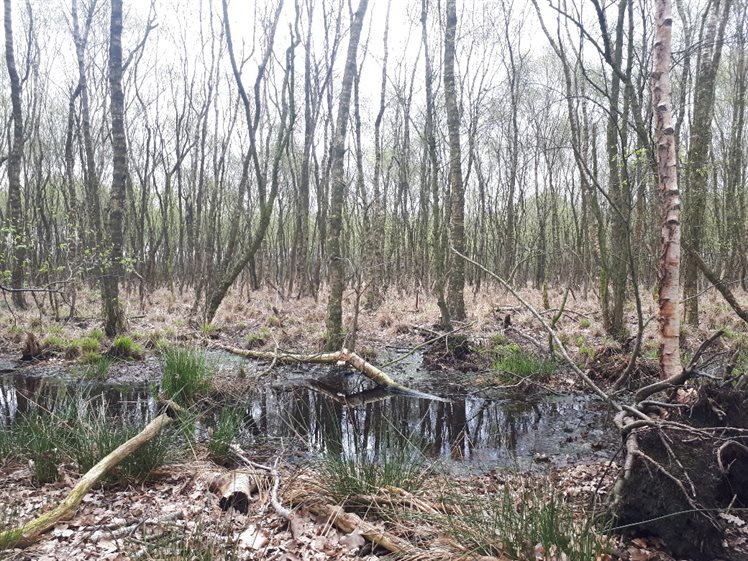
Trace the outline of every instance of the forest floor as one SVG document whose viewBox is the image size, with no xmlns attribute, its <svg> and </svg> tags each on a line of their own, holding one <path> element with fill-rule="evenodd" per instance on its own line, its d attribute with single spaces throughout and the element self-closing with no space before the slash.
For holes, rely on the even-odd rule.
<svg viewBox="0 0 748 561">
<path fill-rule="evenodd" d="M 106 484 L 89 492 L 74 518 L 58 525 L 28 549 L 0 552 L 0 559 L 276 559 L 285 561 L 315 559 L 378 559 L 389 552 L 364 538 L 360 529 L 336 528 L 328 512 L 302 500 L 291 524 L 270 507 L 268 491 L 261 488 L 246 513 L 222 509 L 210 483 L 227 469 L 208 461 L 204 446 L 195 446 L 187 459 L 158 468 L 143 484 Z M 560 464 L 541 456 L 534 459 L 535 468 L 523 474 L 511 469 L 485 469 L 461 473 L 431 470 L 408 507 L 400 511 L 383 497 L 352 509 L 378 529 L 417 547 L 411 558 L 430 551 L 426 558 L 456 558 L 461 553 L 477 559 L 475 537 L 458 533 L 453 518 L 440 516 L 446 490 L 459 489 L 464 498 L 496 500 L 507 489 L 521 491 L 544 485 L 556 490 L 583 522 L 592 504 L 603 501 L 615 480 L 619 447 L 609 442 L 585 459 Z M 191 294 L 183 297 L 159 290 L 141 302 L 129 300 L 130 335 L 147 349 L 145 362 L 113 366 L 106 382 L 115 385 L 157 380 L 159 367 L 154 351 L 163 342 L 209 348 L 224 345 L 273 351 L 315 352 L 321 350 L 324 335 L 325 299 L 284 299 L 270 291 L 253 292 L 248 299 L 234 293 L 226 300 L 211 326 L 193 319 Z M 587 391 L 568 369 L 560 366 L 546 378 L 516 382 L 498 374 L 484 353 L 499 341 L 515 343 L 527 352 L 539 356 L 548 353 L 547 335 L 534 319 L 507 294 L 497 290 L 466 297 L 469 317 L 452 336 L 465 335 L 470 343 L 469 353 L 445 355 L 437 345 L 424 355 L 429 375 L 401 380 L 416 389 L 442 395 L 457 392 L 502 400 L 510 390 L 513 400 L 528 393 L 578 395 Z M 433 338 L 439 309 L 428 295 L 392 294 L 376 312 L 360 311 L 354 349 L 373 363 L 387 362 L 389 348 L 401 354 Z M 582 370 L 589 368 L 600 385 L 609 387 L 628 362 L 627 350 L 606 337 L 595 301 L 571 294 L 556 326 L 561 338 Z M 27 331 L 42 341 L 50 335 L 67 340 L 79 338 L 100 327 L 98 301 L 94 294 L 80 293 L 75 316 L 68 322 L 54 322 L 35 309 L 14 315 L 0 310 L 0 373 L 17 373 Z M 33 483 L 30 467 L 21 461 L 0 459 L 0 529 L 28 519 L 61 500 L 76 481 L 76 466 L 62 466 L 60 482 L 39 486 Z M 712 290 L 704 296 L 702 329 L 684 329 L 683 356 L 688 357 L 715 329 L 726 329 L 723 351 L 748 340 L 745 326 Z M 312 463 L 294 460 L 280 464 L 281 501 L 297 505 L 299 488 L 324 503 L 318 484 L 321 476 Z M 674 559 L 656 537 L 614 537 L 608 542 L 609 552 L 597 558 L 639 561 Z M 648 323 L 632 384 L 641 384 L 656 377 L 656 322 Z M 216 379 L 233 393 L 263 382 L 258 376 L 267 374 L 267 365 L 258 367 L 240 379 L 232 368 Z M 551 289 L 546 302 L 538 291 L 526 290 L 521 294 L 550 320 L 558 311 L 564 292 Z M 520 546 L 526 559 L 568 559 L 559 552 L 538 550 L 539 543 Z M 57 356 L 38 363 L 53 376 L 75 362 L 73 357 Z M 261 447 L 244 451 L 250 461 L 272 463 L 275 450 Z M 655 316 L 655 303 L 648 297 L 644 303 L 644 318 Z M 495 559 L 509 559 L 511 552 L 488 548 Z M 635 332 L 636 320 L 633 308 L 627 310 L 630 329 Z M 350 293 L 343 309 L 353 310 L 355 298 Z M 739 525 L 736 539 L 746 541 L 745 526 Z M 350 311 L 343 320 L 349 328 L 355 321 Z"/>
</svg>

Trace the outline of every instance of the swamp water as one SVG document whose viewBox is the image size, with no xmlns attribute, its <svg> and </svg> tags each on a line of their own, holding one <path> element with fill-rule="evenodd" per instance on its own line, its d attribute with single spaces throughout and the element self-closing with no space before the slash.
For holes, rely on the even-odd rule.
<svg viewBox="0 0 748 561">
<path fill-rule="evenodd" d="M 558 396 L 543 394 L 521 399 L 490 399 L 453 391 L 429 391 L 443 396 L 444 402 L 377 390 L 369 380 L 351 371 L 339 372 L 323 367 L 277 366 L 271 377 L 250 390 L 214 396 L 214 404 L 203 413 L 201 431 L 214 424 L 223 405 L 237 408 L 244 418 L 239 443 L 246 450 L 261 448 L 273 455 L 282 450 L 301 461 L 315 458 L 324 451 L 349 455 L 364 450 L 373 455 L 413 445 L 431 461 L 452 472 L 481 472 L 496 468 L 516 468 L 524 471 L 548 462 L 561 465 L 609 459 L 617 438 L 605 405 L 587 396 Z M 112 376 L 121 383 L 96 383 L 80 381 L 69 366 L 37 365 L 0 368 L 0 429 L 36 407 L 51 407 L 62 387 L 69 393 L 83 395 L 91 406 L 105 406 L 111 415 L 126 418 L 142 426 L 157 414 L 156 383 L 147 381 L 158 370 L 157 363 L 118 366 L 121 375 L 126 369 L 140 368 L 142 375 Z M 389 369 L 395 378 L 419 388 L 430 379 L 444 379 L 449 374 L 418 371 L 418 357 Z M 222 377 L 237 376 L 238 364 L 244 364 L 250 380 L 253 372 L 262 372 L 266 366 L 214 353 L 209 357 Z"/>
</svg>

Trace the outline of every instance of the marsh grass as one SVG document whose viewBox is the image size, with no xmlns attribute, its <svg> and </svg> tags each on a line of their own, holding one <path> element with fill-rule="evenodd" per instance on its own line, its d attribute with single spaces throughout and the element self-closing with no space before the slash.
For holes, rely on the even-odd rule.
<svg viewBox="0 0 748 561">
<path fill-rule="evenodd" d="M 207 394 L 212 384 L 213 372 L 209 366 L 204 352 L 200 350 L 186 347 L 173 346 L 163 348 L 161 352 L 162 375 L 161 390 L 171 399 L 182 405 L 192 405 Z"/>
<path fill-rule="evenodd" d="M 489 495 L 481 494 L 454 494 L 444 498 L 444 504 L 451 507 L 443 514 L 436 515 L 432 521 L 439 524 L 473 555 L 507 557 L 518 560 L 547 560 L 564 559 L 570 561 L 588 561 L 596 559 L 608 550 L 606 538 L 595 530 L 589 516 L 577 514 L 549 482 L 541 483 L 525 481 L 514 487 L 505 486 L 503 490 Z"/>
<path fill-rule="evenodd" d="M 492 351 L 493 356 L 492 367 L 501 378 L 515 379 L 520 378 L 528 378 L 542 381 L 548 379 L 557 367 L 557 363 L 553 360 L 523 350 L 516 343 L 511 343 L 494 347 Z"/>
<path fill-rule="evenodd" d="M 107 354 L 112 357 L 127 360 L 141 360 L 144 356 L 144 348 L 131 337 L 125 335 L 121 335 L 114 338 Z"/>
<path fill-rule="evenodd" d="M 321 475 L 321 484 L 324 491 L 336 501 L 343 502 L 350 496 L 376 493 L 382 487 L 393 486 L 412 492 L 420 489 L 430 473 L 432 466 L 428 462 L 424 452 L 426 447 L 415 435 L 404 435 L 395 427 L 388 427 L 390 430 L 382 430 L 372 446 L 362 435 L 355 432 L 348 441 L 351 446 L 342 446 L 343 439 L 334 438 L 337 442 L 322 453 L 319 468 Z"/>
<path fill-rule="evenodd" d="M 220 412 L 217 422 L 212 433 L 209 438 L 207 446 L 211 459 L 218 463 L 223 464 L 227 463 L 231 458 L 231 445 L 237 437 L 242 427 L 242 412 L 238 407 L 230 406 L 225 406 Z"/>
<path fill-rule="evenodd" d="M 74 396 L 61 390 L 54 400 L 47 408 L 37 407 L 25 414 L 6 429 L 0 438 L 0 448 L 11 450 L 17 458 L 29 460 L 35 482 L 42 484 L 57 481 L 60 477 L 60 465 L 65 464 L 74 464 L 80 472 L 86 472 L 111 451 L 140 432 L 141 428 L 131 421 L 108 415 L 105 406 L 85 396 Z M 163 433 L 127 457 L 110 475 L 109 480 L 118 481 L 143 480 L 157 467 L 166 462 L 171 456 L 175 441 L 170 433 Z"/>
</svg>

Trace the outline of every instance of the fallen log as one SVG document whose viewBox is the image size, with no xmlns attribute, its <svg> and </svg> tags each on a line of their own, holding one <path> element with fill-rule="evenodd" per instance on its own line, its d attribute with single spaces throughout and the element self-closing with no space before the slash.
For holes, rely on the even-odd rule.
<svg viewBox="0 0 748 561">
<path fill-rule="evenodd" d="M 257 472 L 248 473 L 246 472 L 232 472 L 222 474 L 215 478 L 209 485 L 209 490 L 219 496 L 219 506 L 224 511 L 233 508 L 245 515 L 249 509 L 249 503 L 253 500 L 252 495 L 257 492 L 261 481 L 264 477 L 264 474 Z"/>
<path fill-rule="evenodd" d="M 56 525 L 59 521 L 71 518 L 90 489 L 115 467 L 135 451 L 158 435 L 162 429 L 173 423 L 181 407 L 171 402 L 166 402 L 164 411 L 151 421 L 141 432 L 118 447 L 101 460 L 84 475 L 60 504 L 53 509 L 30 521 L 18 528 L 0 532 L 0 550 L 15 547 L 25 547 L 31 544 L 42 534 Z"/>
<path fill-rule="evenodd" d="M 244 349 L 216 343 L 215 347 L 236 355 L 257 360 L 286 364 L 326 364 L 330 365 L 347 364 L 376 383 L 396 393 L 402 393 L 410 396 L 445 402 L 450 402 L 448 399 L 412 389 L 397 382 L 384 372 L 364 359 L 354 352 L 345 349 L 335 352 L 308 354 L 287 353 L 279 351 L 273 352 Z"/>
</svg>

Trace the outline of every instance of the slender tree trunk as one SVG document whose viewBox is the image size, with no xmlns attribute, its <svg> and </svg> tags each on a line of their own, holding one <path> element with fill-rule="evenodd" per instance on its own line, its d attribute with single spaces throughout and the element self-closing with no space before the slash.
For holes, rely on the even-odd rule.
<svg viewBox="0 0 748 561">
<path fill-rule="evenodd" d="M 111 95 L 111 104 L 113 167 L 112 187 L 108 212 L 108 222 L 107 227 L 109 239 L 105 260 L 102 293 L 105 312 L 105 331 L 108 336 L 113 336 L 124 331 L 126 327 L 126 320 L 119 296 L 119 282 L 123 274 L 123 222 L 126 199 L 126 186 L 128 170 L 127 147 L 124 124 L 124 95 L 122 85 L 122 0 L 112 0 L 110 31 L 109 66 L 109 79 Z"/>
<path fill-rule="evenodd" d="M 710 167 L 709 158 L 712 136 L 711 126 L 714 114 L 716 80 L 726 25 L 730 11 L 731 0 L 711 0 L 704 16 L 704 31 L 701 36 L 699 59 L 695 84 L 693 119 L 686 168 L 684 203 L 685 240 L 693 252 L 700 254 L 705 236 L 705 223 L 703 215 L 707 202 L 707 184 Z M 696 262 L 686 254 L 684 262 L 684 280 L 685 320 L 689 325 L 698 326 L 699 321 L 698 284 L 698 268 Z"/>
<path fill-rule="evenodd" d="M 90 7 L 82 36 L 79 24 L 78 9 L 78 0 L 72 0 L 72 11 L 73 34 L 75 45 L 78 69 L 81 106 L 82 127 L 85 156 L 83 169 L 84 173 L 85 193 L 87 212 L 86 228 L 82 234 L 83 239 L 87 241 L 88 246 L 98 246 L 102 239 L 102 227 L 100 199 L 94 149 L 92 136 L 87 77 L 85 68 L 84 55 L 88 34 L 95 9 L 95 3 Z"/>
<path fill-rule="evenodd" d="M 426 99 L 425 132 L 428 156 L 429 184 L 432 200 L 432 223 L 431 244 L 433 248 L 434 272 L 434 288 L 440 313 L 440 324 L 443 329 L 451 330 L 451 319 L 445 296 L 445 269 L 446 249 L 443 240 L 442 215 L 440 207 L 440 192 L 438 175 L 439 169 L 434 126 L 434 110 L 433 79 L 427 32 L 427 0 L 422 0 L 421 11 L 422 40 L 425 56 L 425 83 Z"/>
<path fill-rule="evenodd" d="M 344 336 L 342 324 L 342 299 L 345 281 L 345 262 L 341 247 L 343 208 L 345 197 L 346 181 L 344 173 L 345 144 L 353 82 L 356 76 L 356 55 L 363 21 L 369 0 L 360 0 L 359 6 L 353 17 L 339 103 L 332 149 L 331 189 L 328 225 L 327 253 L 329 262 L 330 297 L 328 301 L 326 327 L 327 331 L 326 346 L 328 350 L 339 350 L 344 344 Z"/>
<path fill-rule="evenodd" d="M 680 315 L 678 309 L 680 290 L 680 262 L 681 256 L 680 233 L 680 198 L 678 189 L 676 143 L 672 114 L 672 95 L 670 81 L 672 22 L 671 0 L 657 0 L 655 8 L 656 28 L 653 68 L 651 83 L 655 122 L 654 128 L 659 187 L 661 198 L 661 245 L 659 275 L 659 332 L 660 336 L 659 357 L 661 376 L 665 379 L 677 374 L 682 370 L 679 347 L 680 337 Z"/>
<path fill-rule="evenodd" d="M 24 266 L 26 258 L 26 244 L 24 238 L 24 230 L 21 195 L 21 180 L 20 176 L 23 156 L 24 142 L 24 136 L 21 101 L 21 82 L 16 68 L 14 52 L 11 0 L 4 0 L 4 18 L 6 57 L 6 61 L 11 87 L 11 98 L 13 129 L 8 159 L 8 223 L 11 231 L 12 245 L 11 286 L 15 288 L 23 288 L 24 280 Z M 23 292 L 18 291 L 12 293 L 12 300 L 15 306 L 21 309 L 27 309 L 27 303 Z"/>
<path fill-rule="evenodd" d="M 460 117 L 457 99 L 457 92 L 454 68 L 455 58 L 455 40 L 457 21 L 456 0 L 446 0 L 446 26 L 444 60 L 444 82 L 450 157 L 450 244 L 458 253 L 465 254 L 464 213 L 464 190 L 461 165 L 460 129 Z M 448 285 L 448 303 L 451 319 L 462 320 L 466 317 L 464 300 L 465 266 L 463 259 L 453 259 L 450 266 Z"/>
</svg>

